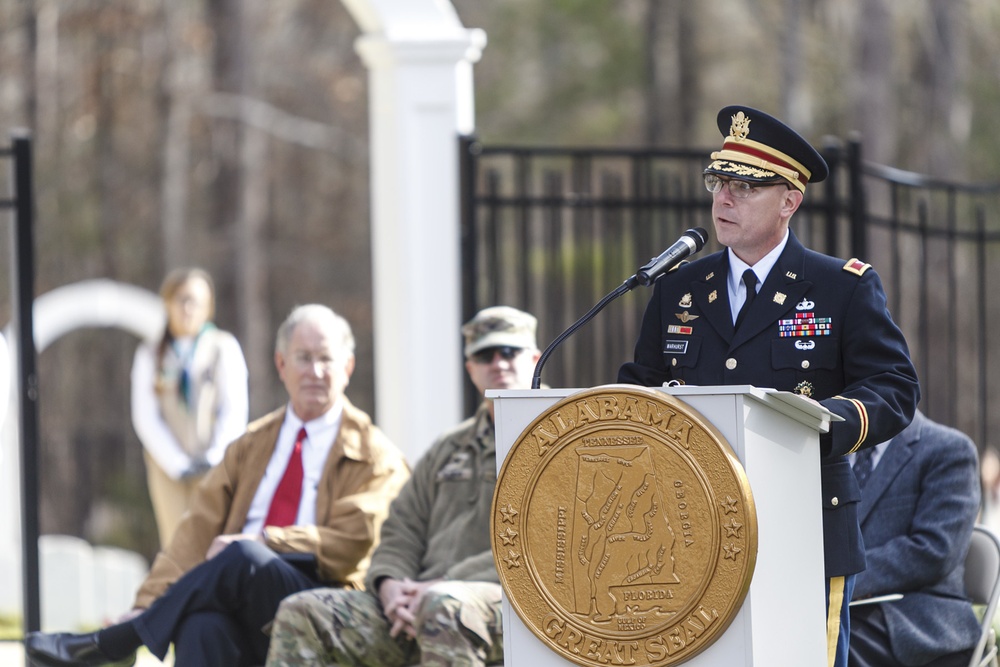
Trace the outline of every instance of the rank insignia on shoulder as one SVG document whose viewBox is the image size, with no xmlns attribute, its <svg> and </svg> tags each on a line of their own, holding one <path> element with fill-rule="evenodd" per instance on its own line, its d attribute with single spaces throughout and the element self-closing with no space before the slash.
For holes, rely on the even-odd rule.
<svg viewBox="0 0 1000 667">
<path fill-rule="evenodd" d="M 843 270 L 860 276 L 864 274 L 867 270 L 871 268 L 871 265 L 863 262 L 857 258 L 852 258 L 844 265 Z"/>
</svg>

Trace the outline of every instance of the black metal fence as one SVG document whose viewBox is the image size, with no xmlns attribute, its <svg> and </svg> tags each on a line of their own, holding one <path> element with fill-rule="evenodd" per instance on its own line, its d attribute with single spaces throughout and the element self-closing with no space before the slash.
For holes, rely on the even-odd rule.
<svg viewBox="0 0 1000 667">
<path fill-rule="evenodd" d="M 486 305 L 505 304 L 524 309 L 539 316 L 539 342 L 543 347 L 690 227 L 701 226 L 711 231 L 711 197 L 702 186 L 701 171 L 712 148 L 683 150 L 490 146 L 466 136 L 460 140 L 462 191 L 463 316 L 468 317 Z M 989 372 L 989 361 L 1000 359 L 1000 298 L 989 294 L 989 275 L 1000 275 L 1000 183 L 984 185 L 953 183 L 862 161 L 859 143 L 830 141 L 822 150 L 831 168 L 831 178 L 811 187 L 791 226 L 804 245 L 843 258 L 855 256 L 873 264 L 884 281 L 893 315 L 906 334 L 923 389 L 922 409 L 933 418 L 964 430 L 982 446 L 1000 447 L 1000 416 L 990 410 L 1000 391 L 1000 384 Z M 568 340 L 548 359 L 541 380 L 550 386 L 584 387 L 613 382 L 619 365 L 630 358 L 649 291 L 639 288 L 619 299 Z M 705 253 L 719 248 L 711 239 Z"/>
</svg>

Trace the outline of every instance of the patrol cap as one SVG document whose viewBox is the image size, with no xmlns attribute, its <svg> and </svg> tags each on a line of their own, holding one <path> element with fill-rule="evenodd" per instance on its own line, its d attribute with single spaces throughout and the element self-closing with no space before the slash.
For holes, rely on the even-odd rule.
<svg viewBox="0 0 1000 667">
<path fill-rule="evenodd" d="M 537 321 L 535 317 L 527 313 L 508 306 L 494 306 L 479 311 L 473 318 L 463 325 L 461 330 L 465 341 L 464 354 L 466 358 L 481 350 L 493 347 L 508 346 L 523 349 L 537 349 L 536 336 Z"/>
<path fill-rule="evenodd" d="M 809 143 L 793 130 L 777 119 L 761 111 L 746 106 L 727 106 L 720 111 L 717 118 L 718 127 L 725 138 L 722 150 L 711 153 L 712 162 L 703 172 L 733 177 L 752 182 L 767 182 L 783 177 L 803 193 L 807 183 L 823 181 L 828 175 L 829 170 L 825 160 Z"/>
</svg>

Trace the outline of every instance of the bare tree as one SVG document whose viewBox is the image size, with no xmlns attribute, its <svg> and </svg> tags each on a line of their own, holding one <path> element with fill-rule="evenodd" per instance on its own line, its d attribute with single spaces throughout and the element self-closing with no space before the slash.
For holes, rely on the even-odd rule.
<svg viewBox="0 0 1000 667">
<path fill-rule="evenodd" d="M 859 48 L 858 77 L 852 89 L 854 104 L 854 125 L 859 129 L 867 159 L 885 163 L 894 152 L 898 123 L 893 121 L 896 115 L 892 71 L 893 61 L 892 18 L 885 0 L 861 0 L 856 18 L 858 26 Z"/>
<path fill-rule="evenodd" d="M 924 23 L 922 46 L 925 54 L 926 79 L 928 108 L 926 135 L 929 139 L 923 167 L 931 174 L 962 178 L 961 151 L 968 142 L 971 108 L 963 82 L 967 46 L 966 33 L 968 5 L 964 0 L 931 0 L 928 4 L 929 15 Z"/>
<path fill-rule="evenodd" d="M 683 2 L 670 3 L 659 0 L 647 0 L 645 57 L 646 78 L 645 113 L 647 143 L 655 146 L 680 145 L 693 135 L 696 114 L 699 107 L 699 95 L 697 15 L 698 3 Z"/>
</svg>

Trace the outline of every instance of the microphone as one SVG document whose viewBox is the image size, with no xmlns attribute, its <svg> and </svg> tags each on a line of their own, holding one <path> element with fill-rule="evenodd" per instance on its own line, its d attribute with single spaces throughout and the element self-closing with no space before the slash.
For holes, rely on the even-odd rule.
<svg viewBox="0 0 1000 667">
<path fill-rule="evenodd" d="M 653 258 L 645 265 L 640 268 L 633 277 L 638 284 L 648 286 L 677 265 L 680 261 L 702 249 L 708 239 L 706 230 L 700 227 L 688 229 L 677 241 L 658 256 Z"/>
</svg>

